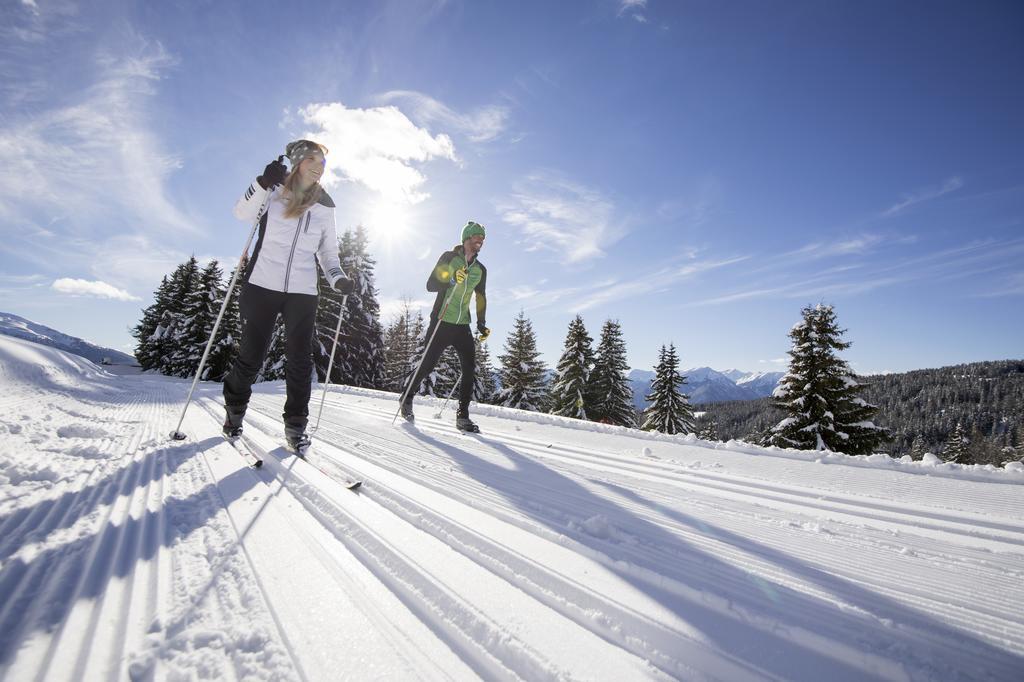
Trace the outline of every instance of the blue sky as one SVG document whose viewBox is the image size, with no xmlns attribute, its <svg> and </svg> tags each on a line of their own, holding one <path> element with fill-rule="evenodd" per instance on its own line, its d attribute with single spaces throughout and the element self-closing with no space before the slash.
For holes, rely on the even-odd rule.
<svg viewBox="0 0 1024 682">
<path fill-rule="evenodd" d="M 71 3 L 22 0 L 0 7 L 0 308 L 100 344 L 130 350 L 132 327 L 164 274 L 192 254 L 234 265 L 249 230 L 230 215 L 235 198 L 290 139 L 306 136 L 328 144 L 328 189 L 336 200 L 339 231 L 362 223 L 370 231 L 385 322 L 404 296 L 428 309 L 423 283 L 437 254 L 455 244 L 468 218 L 485 224 L 492 353 L 499 350 L 520 308 L 533 321 L 546 361 L 556 363 L 571 316 L 580 313 L 594 338 L 608 317 L 621 321 L 633 367 L 650 370 L 661 344 L 674 342 L 684 365 L 766 371 L 785 369 L 789 330 L 806 304 L 832 303 L 853 347 L 843 355 L 860 372 L 894 371 L 1024 356 L 1024 5 L 1014 2 L 716 2 L 580 0 L 561 2 L 127 2 Z"/>
</svg>

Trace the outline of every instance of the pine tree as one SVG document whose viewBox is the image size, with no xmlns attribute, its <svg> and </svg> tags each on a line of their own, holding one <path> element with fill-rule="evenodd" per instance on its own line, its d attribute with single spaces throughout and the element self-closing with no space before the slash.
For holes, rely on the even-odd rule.
<svg viewBox="0 0 1024 682">
<path fill-rule="evenodd" d="M 285 378 L 286 364 L 286 340 L 285 329 L 282 316 L 278 315 L 274 324 L 268 351 L 257 377 L 256 382 L 280 380 Z"/>
<path fill-rule="evenodd" d="M 427 326 L 422 331 L 416 340 L 415 352 L 412 357 L 408 373 L 403 382 L 403 390 L 407 385 L 415 372 L 420 366 L 428 343 L 432 342 L 431 335 L 433 331 L 431 327 Z M 418 388 L 417 395 L 428 396 L 436 396 L 440 394 L 438 384 L 440 376 L 437 365 L 433 370 L 423 378 Z"/>
<path fill-rule="evenodd" d="M 699 439 L 709 441 L 716 441 L 720 440 L 717 423 L 715 420 L 706 415 L 697 421 L 697 425 L 696 434 Z"/>
<path fill-rule="evenodd" d="M 143 315 L 138 325 L 131 332 L 137 343 L 134 354 L 143 370 L 157 369 L 160 355 L 157 349 L 155 334 L 165 313 L 169 309 L 172 296 L 173 285 L 171 279 L 165 275 L 154 295 L 154 303 L 143 310 Z"/>
<path fill-rule="evenodd" d="M 668 434 L 687 434 L 693 432 L 695 428 L 693 411 L 688 401 L 688 396 L 680 392 L 679 387 L 685 383 L 685 377 L 678 373 L 678 359 L 674 345 L 670 344 L 668 348 L 662 346 L 659 353 L 659 360 L 651 387 L 651 392 L 646 398 L 650 403 L 644 413 L 643 430 L 653 430 Z"/>
<path fill-rule="evenodd" d="M 405 299 L 401 311 L 386 328 L 384 335 L 385 357 L 384 383 L 386 390 L 401 392 L 404 388 L 413 369 L 418 338 L 423 332 L 424 320 L 420 310 L 413 312 L 410 300 Z"/>
<path fill-rule="evenodd" d="M 238 355 L 241 340 L 240 297 L 243 283 L 239 272 L 239 278 L 236 282 L 225 307 L 223 316 L 210 352 L 203 379 L 219 382 L 224 381 Z M 235 268 L 244 272 L 247 262 L 247 258 L 243 258 L 240 265 Z M 232 271 L 229 281 L 235 276 L 235 271 Z"/>
<path fill-rule="evenodd" d="M 621 327 L 617 321 L 607 320 L 603 326 L 590 379 L 589 391 L 592 397 L 587 401 L 588 414 L 592 420 L 635 428 L 637 424 L 633 393 L 628 377 L 629 366 L 626 361 L 626 348 L 621 332 Z"/>
<path fill-rule="evenodd" d="M 461 381 L 462 370 L 457 351 L 453 346 L 449 346 L 443 352 L 434 370 L 435 377 L 434 384 L 438 396 L 446 398 L 455 394 L 458 390 L 457 386 Z"/>
<path fill-rule="evenodd" d="M 348 325 L 347 310 L 342 310 L 343 295 L 331 288 L 322 271 L 318 269 L 318 297 L 315 327 L 313 339 L 313 353 L 314 367 L 318 381 L 323 382 L 327 379 L 326 375 L 329 366 L 332 375 L 329 379 L 331 383 L 342 383 L 339 363 L 345 349 L 343 345 Z M 330 353 L 334 349 L 335 330 L 338 330 L 338 343 L 336 355 L 332 367 Z"/>
<path fill-rule="evenodd" d="M 195 278 L 192 289 L 186 294 L 177 327 L 173 337 L 173 348 L 168 355 L 168 360 L 165 373 L 179 377 L 190 378 L 195 375 L 210 337 L 223 297 L 221 282 L 222 273 L 217 260 L 212 260 Z"/>
<path fill-rule="evenodd" d="M 592 339 L 587 332 L 582 317 L 577 315 L 569 325 L 563 353 L 558 363 L 551 391 L 551 414 L 587 420 L 586 398 L 589 397 L 588 385 L 594 360 L 592 345 Z"/>
<path fill-rule="evenodd" d="M 958 422 L 953 433 L 947 441 L 943 449 L 943 461 L 959 464 L 971 464 L 972 462 L 968 448 L 969 441 L 964 432 L 962 424 Z"/>
<path fill-rule="evenodd" d="M 926 452 L 927 448 L 924 439 L 921 434 L 917 434 L 914 438 L 911 446 L 910 455 L 913 460 L 921 460 Z"/>
<path fill-rule="evenodd" d="M 495 372 L 491 364 L 488 346 L 486 342 L 476 341 L 474 398 L 479 403 L 485 404 L 493 402 L 497 391 Z"/>
<path fill-rule="evenodd" d="M 173 374 L 172 357 L 176 349 L 176 342 L 182 323 L 186 299 L 194 289 L 196 280 L 199 275 L 198 262 L 193 254 L 185 263 L 178 266 L 171 276 L 169 284 L 168 298 L 157 327 L 150 338 L 151 346 L 150 351 L 154 368 L 164 374 Z"/>
<path fill-rule="evenodd" d="M 385 348 L 373 272 L 375 262 L 367 253 L 368 237 L 364 228 L 359 225 L 355 231 L 345 231 L 338 251 L 342 269 L 355 283 L 354 291 L 347 296 L 345 316 L 339 334 L 337 356 L 334 362 L 332 382 L 370 388 L 382 388 L 384 384 Z M 315 365 L 319 376 L 323 376 L 329 363 L 341 294 L 333 291 L 321 272 L 319 276 L 321 297 L 318 309 L 317 340 L 314 344 Z"/>
<path fill-rule="evenodd" d="M 872 453 L 879 444 L 890 439 L 890 433 L 869 421 L 878 409 L 856 395 L 863 389 L 846 362 L 837 357 L 836 352 L 847 349 L 851 344 L 840 340 L 845 330 L 839 329 L 833 307 L 819 304 L 813 308 L 809 306 L 802 310 L 802 319 L 790 332 L 791 343 L 789 371 L 781 380 L 773 395 L 773 403 L 789 415 L 773 428 L 768 444 L 807 450 L 823 450 L 843 452 L 851 455 Z"/>
<path fill-rule="evenodd" d="M 502 366 L 500 371 L 501 387 L 495 398 L 495 404 L 532 411 L 544 411 L 546 405 L 548 391 L 546 377 L 546 368 L 536 347 L 536 338 L 530 322 L 521 310 L 504 345 L 504 353 L 498 356 Z"/>
</svg>

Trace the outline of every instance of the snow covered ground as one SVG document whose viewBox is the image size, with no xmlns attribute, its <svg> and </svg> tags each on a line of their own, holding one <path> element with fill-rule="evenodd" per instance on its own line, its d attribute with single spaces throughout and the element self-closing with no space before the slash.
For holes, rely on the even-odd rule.
<svg viewBox="0 0 1024 682">
<path fill-rule="evenodd" d="M 281 383 L 258 386 L 246 432 L 267 463 L 254 470 L 219 435 L 219 385 L 202 386 L 183 424 L 189 440 L 169 442 L 189 382 L 151 375 L 115 376 L 78 357 L 18 339 L 0 337 L 0 678 L 11 680 L 196 679 L 464 679 L 975 680 L 1024 680 L 1024 465 L 998 469 L 798 453 L 659 436 L 488 407 L 475 411 L 485 436 L 459 435 L 434 401 L 417 400 L 417 427 L 391 426 L 395 397 L 366 390 L 332 389 L 309 463 L 280 449 Z M 366 481 L 359 492 L 346 491 L 337 481 L 348 474 Z"/>
</svg>

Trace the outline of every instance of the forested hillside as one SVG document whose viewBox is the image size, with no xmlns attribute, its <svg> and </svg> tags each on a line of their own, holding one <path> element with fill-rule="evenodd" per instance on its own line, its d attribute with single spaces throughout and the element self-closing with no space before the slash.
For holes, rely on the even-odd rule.
<svg viewBox="0 0 1024 682">
<path fill-rule="evenodd" d="M 925 451 L 942 455 L 949 447 L 959 425 L 968 442 L 967 447 L 971 462 L 999 464 L 1007 460 L 1024 458 L 1024 360 L 1009 360 L 974 363 L 894 374 L 858 377 L 866 385 L 862 397 L 879 408 L 875 421 L 891 430 L 895 440 L 880 449 L 894 456 L 910 454 L 918 460 Z M 716 422 L 718 435 L 722 440 L 737 439 L 758 442 L 765 431 L 784 417 L 766 398 L 761 400 L 709 404 L 702 406 L 706 411 L 703 422 Z"/>
</svg>

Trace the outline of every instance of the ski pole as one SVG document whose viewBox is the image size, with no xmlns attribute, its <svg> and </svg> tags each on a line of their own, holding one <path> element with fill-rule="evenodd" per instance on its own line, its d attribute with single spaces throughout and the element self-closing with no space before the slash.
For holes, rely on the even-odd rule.
<svg viewBox="0 0 1024 682">
<path fill-rule="evenodd" d="M 445 400 L 441 408 L 435 415 L 435 419 L 439 419 L 441 418 L 446 407 L 451 398 L 454 393 L 455 388 L 460 385 L 462 374 L 460 370 L 460 373 L 456 381 Z M 477 337 L 477 343 L 484 343 L 484 341 L 479 337 Z"/>
<path fill-rule="evenodd" d="M 457 379 L 445 400 L 441 408 L 435 415 L 435 419 L 439 419 L 441 418 L 446 407 L 456 388 L 461 382 L 461 371 Z"/>
<path fill-rule="evenodd" d="M 326 375 L 316 423 L 310 432 L 310 436 L 316 433 L 319 427 L 325 400 L 327 389 L 330 382 L 330 378 L 337 347 L 343 315 L 346 309 L 348 294 L 344 294 L 342 298 L 340 305 L 337 324 L 335 332 L 331 354 Z"/>
<path fill-rule="evenodd" d="M 393 417 L 392 424 L 393 426 L 401 410 L 401 406 L 404 402 L 406 398 L 406 394 L 410 391 L 431 346 L 441 323 L 443 317 L 454 293 L 455 287 L 451 287 L 444 306 L 438 316 L 437 321 L 425 347 L 420 360 L 408 383 L 400 396 L 399 407 Z"/>
<path fill-rule="evenodd" d="M 169 435 L 174 440 L 184 440 L 187 436 L 179 430 L 199 379 L 211 349 L 213 341 L 239 276 L 250 246 L 259 226 L 262 216 L 268 205 L 272 191 L 271 188 L 261 205 L 240 257 L 239 261 L 227 290 L 220 310 L 191 386 L 176 428 Z"/>
</svg>

